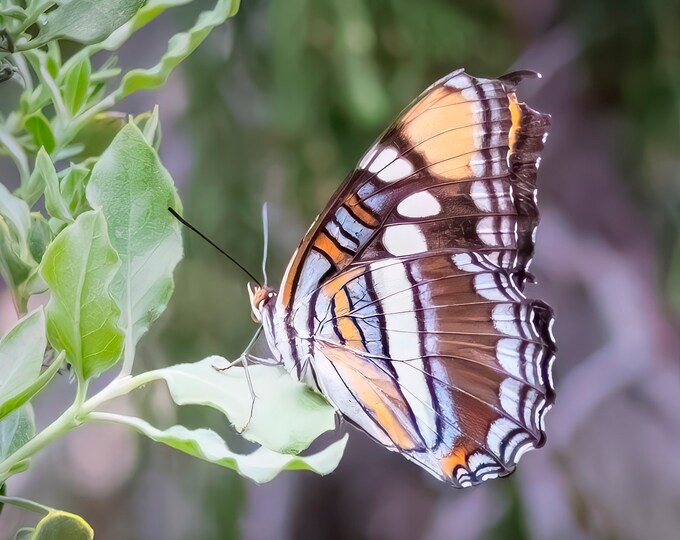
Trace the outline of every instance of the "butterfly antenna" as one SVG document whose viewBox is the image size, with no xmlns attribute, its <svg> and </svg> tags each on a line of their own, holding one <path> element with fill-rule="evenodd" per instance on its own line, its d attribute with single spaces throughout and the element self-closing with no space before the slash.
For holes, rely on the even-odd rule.
<svg viewBox="0 0 680 540">
<path fill-rule="evenodd" d="M 268 206 L 266 202 L 262 205 L 262 219 L 263 225 L 264 245 L 263 250 L 262 271 L 265 285 L 267 284 L 268 280 L 266 268 L 267 259 L 268 255 L 268 238 L 269 234 L 268 221 Z"/>
<path fill-rule="evenodd" d="M 210 239 L 204 234 L 178 214 L 172 207 L 168 207 L 168 211 L 182 224 L 195 233 L 226 257 L 252 279 L 258 286 L 262 286 L 259 280 L 242 265 Z"/>
</svg>

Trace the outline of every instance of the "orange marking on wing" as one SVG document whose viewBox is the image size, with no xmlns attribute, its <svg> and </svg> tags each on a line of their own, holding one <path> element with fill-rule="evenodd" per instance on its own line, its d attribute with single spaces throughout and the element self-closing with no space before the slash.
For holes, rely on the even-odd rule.
<svg viewBox="0 0 680 540">
<path fill-rule="evenodd" d="M 404 450 L 411 450 L 417 447 L 417 435 L 414 431 L 413 427 L 405 423 L 400 418 L 408 419 L 408 406 L 397 392 L 389 376 L 374 365 L 363 360 L 345 349 L 320 342 L 318 344 L 321 351 L 338 371 L 343 380 L 361 403 L 371 414 L 399 449 Z"/>
<path fill-rule="evenodd" d="M 351 311 L 349 299 L 347 294 L 343 289 L 334 296 L 335 304 L 335 313 L 337 318 L 336 323 L 339 331 L 343 337 L 347 342 L 351 342 L 355 346 L 359 346 L 363 349 L 362 337 L 355 321 L 352 317 L 345 316 Z"/>
<path fill-rule="evenodd" d="M 356 218 L 360 220 L 365 226 L 373 228 L 377 227 L 380 222 L 377 218 L 363 207 L 356 193 L 352 191 L 346 202 L 347 205 Z"/>
<path fill-rule="evenodd" d="M 467 468 L 466 462 L 467 462 L 468 451 L 466 447 L 462 445 L 459 446 L 455 446 L 449 454 L 441 458 L 440 465 L 443 473 L 449 476 L 452 476 L 453 472 L 458 465 Z"/>
<path fill-rule="evenodd" d="M 314 244 L 316 248 L 322 251 L 329 256 L 336 266 L 339 266 L 348 256 L 338 248 L 325 231 L 322 231 L 317 238 Z"/>
<path fill-rule="evenodd" d="M 518 132 L 520 128 L 522 113 L 517 100 L 516 95 L 513 93 L 508 95 L 512 124 L 509 133 L 509 146 L 511 153 L 514 149 L 517 141 Z"/>
</svg>

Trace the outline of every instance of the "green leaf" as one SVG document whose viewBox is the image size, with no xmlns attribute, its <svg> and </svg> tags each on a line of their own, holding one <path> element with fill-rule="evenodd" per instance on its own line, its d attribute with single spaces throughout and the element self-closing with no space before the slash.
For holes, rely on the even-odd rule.
<svg viewBox="0 0 680 540">
<path fill-rule="evenodd" d="M 0 402 L 0 420 L 12 411 L 18 408 L 31 400 L 31 399 L 45 388 L 63 365 L 65 354 L 62 352 L 32 383 L 13 395 L 8 399 Z"/>
<path fill-rule="evenodd" d="M 79 112 L 81 108 L 85 103 L 87 99 L 90 81 L 91 71 L 92 71 L 89 57 L 84 57 L 81 61 L 77 63 L 69 69 L 65 76 L 63 88 L 63 93 L 64 101 L 69 112 L 73 115 Z"/>
<path fill-rule="evenodd" d="M 21 312 L 25 312 L 25 306 L 28 297 L 24 285 L 36 265 L 31 255 L 28 245 L 28 236 L 30 228 L 30 211 L 28 205 L 22 200 L 10 193 L 4 185 L 0 182 L 0 274 L 11 290 L 17 307 Z"/>
<path fill-rule="evenodd" d="M 26 130 L 30 133 L 37 148 L 44 147 L 49 154 L 55 149 L 55 139 L 49 122 L 42 112 L 37 112 L 25 119 L 24 124 Z"/>
<path fill-rule="evenodd" d="M 90 173 L 90 169 L 84 165 L 78 164 L 71 164 L 71 166 L 63 172 L 64 176 L 60 182 L 60 192 L 72 215 L 78 215 L 87 209 L 90 209 L 85 197 L 85 192 L 87 183 L 87 179 Z"/>
<path fill-rule="evenodd" d="M 180 226 L 168 211 L 168 207 L 182 208 L 171 177 L 138 128 L 133 124 L 128 124 L 118 134 L 94 167 L 87 188 L 87 198 L 93 208 L 101 208 L 107 221 L 110 239 L 121 260 L 121 265 L 110 290 L 122 309 L 120 324 L 126 334 L 126 368 L 131 368 L 135 345 L 151 324 L 164 311 L 174 288 L 172 271 L 183 255 Z"/>
<path fill-rule="evenodd" d="M 94 532 L 88 523 L 80 516 L 67 512 L 54 510 L 41 520 L 36 527 L 31 540 L 92 540 L 94 537 Z"/>
<path fill-rule="evenodd" d="M 52 161 L 44 148 L 41 148 L 37 154 L 35 166 L 36 171 L 41 175 L 44 180 L 45 190 L 45 206 L 49 215 L 65 222 L 73 222 L 73 217 L 67 204 L 61 194 L 58 177 Z"/>
<path fill-rule="evenodd" d="M 148 0 L 133 18 L 112 33 L 110 37 L 101 44 L 102 48 L 109 51 L 114 51 L 119 49 L 128 38 L 138 30 L 159 16 L 169 8 L 176 7 L 190 3 L 194 0 Z"/>
<path fill-rule="evenodd" d="M 35 529 L 31 528 L 23 528 L 19 530 L 18 530 L 16 534 L 15 535 L 14 540 L 31 540 Z"/>
<path fill-rule="evenodd" d="M 193 430 L 177 425 L 164 430 L 158 429 L 141 419 L 132 417 L 103 413 L 98 413 L 97 419 L 126 425 L 156 441 L 161 442 L 188 454 L 233 470 L 259 483 L 270 481 L 283 470 L 308 470 L 323 475 L 330 473 L 336 468 L 342 456 L 347 440 L 347 435 L 317 453 L 305 457 L 278 453 L 262 447 L 247 455 L 243 455 L 232 452 L 221 437 L 212 430 L 202 428 Z"/>
<path fill-rule="evenodd" d="M 245 438 L 278 452 L 296 454 L 308 447 L 319 435 L 335 427 L 335 411 L 323 398 L 301 383 L 295 380 L 282 368 L 270 366 L 250 366 L 249 371 L 256 398 L 253 404 L 244 369 L 235 366 L 219 373 L 215 368 L 223 368 L 229 364 L 223 357 L 213 356 L 196 363 L 176 365 L 153 372 L 165 379 L 173 399 L 179 405 L 198 404 L 212 407 L 222 412 Z"/>
<path fill-rule="evenodd" d="M 213 9 L 200 14 L 194 26 L 186 32 L 178 33 L 169 40 L 167 51 L 156 65 L 148 69 L 139 69 L 131 70 L 123 76 L 119 89 L 119 99 L 127 96 L 139 90 L 148 90 L 157 88 L 164 84 L 170 74 L 177 65 L 191 54 L 203 41 L 214 27 L 220 25 L 228 18 L 232 16 L 237 12 L 239 5 L 239 0 L 218 0 Z"/>
<path fill-rule="evenodd" d="M 33 411 L 30 405 L 26 404 L 21 408 L 14 411 L 0 420 L 0 462 L 7 458 L 29 441 L 35 434 L 35 424 Z"/>
<path fill-rule="evenodd" d="M 18 234 L 23 238 L 27 237 L 30 226 L 30 210 L 26 202 L 10 193 L 3 183 L 0 183 L 0 215 L 13 224 Z"/>
<path fill-rule="evenodd" d="M 66 351 L 66 357 L 80 376 L 86 379 L 100 374 L 113 366 L 120 356 L 123 345 L 123 333 L 117 326 L 120 310 L 110 293 L 110 285 L 120 265 L 120 261 L 108 238 L 106 222 L 101 211 L 89 211 L 80 215 L 74 223 L 63 229 L 46 250 L 40 267 L 43 278 L 50 288 L 51 297 L 46 309 L 48 338 L 54 349 Z"/>
<path fill-rule="evenodd" d="M 86 44 L 99 42 L 107 38 L 111 33 L 131 19 L 144 4 L 146 0 L 79 0 L 62 4 L 48 13 L 42 29 L 37 38 L 29 43 L 29 47 L 37 47 L 56 39 L 67 39 Z"/>
<path fill-rule="evenodd" d="M 135 124 L 142 130 L 144 137 L 148 144 L 158 151 L 160 145 L 162 134 L 159 118 L 159 108 L 157 104 L 151 112 L 143 113 L 135 118 Z"/>
<path fill-rule="evenodd" d="M 40 374 L 45 350 L 47 343 L 45 332 L 45 316 L 42 306 L 16 322 L 14 326 L 0 341 L 0 419 L 16 407 L 6 410 L 5 403 L 25 390 L 37 380 Z"/>
<path fill-rule="evenodd" d="M 28 246 L 31 254 L 34 260 L 39 263 L 47 247 L 52 240 L 53 236 L 49 225 L 41 213 L 35 213 L 31 214 L 31 227 L 28 238 Z"/>
<path fill-rule="evenodd" d="M 80 130 L 73 140 L 73 144 L 82 145 L 82 150 L 73 157 L 78 161 L 82 161 L 88 158 L 100 156 L 108 147 L 115 136 L 126 124 L 126 115 L 123 113 L 110 111 L 103 113 L 97 114 Z"/>
</svg>

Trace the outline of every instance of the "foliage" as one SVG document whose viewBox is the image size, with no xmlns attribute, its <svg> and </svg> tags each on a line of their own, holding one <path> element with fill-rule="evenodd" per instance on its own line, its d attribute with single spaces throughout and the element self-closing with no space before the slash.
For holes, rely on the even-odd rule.
<svg viewBox="0 0 680 540">
<path fill-rule="evenodd" d="M 259 482 L 268 481 L 282 470 L 307 469 L 324 475 L 336 467 L 347 441 L 343 439 L 312 455 L 298 456 L 315 438 L 335 425 L 333 408 L 278 368 L 252 369 L 250 376 L 259 399 L 253 404 L 243 368 L 216 357 L 132 375 L 139 340 L 166 309 L 174 289 L 173 271 L 184 254 L 179 226 L 166 209 L 182 209 L 173 180 L 157 155 L 160 133 L 158 109 L 130 118 L 114 110 L 120 100 L 138 91 L 158 89 L 177 66 L 238 8 L 238 0 L 217 0 L 211 9 L 200 14 L 191 29 L 173 36 L 163 57 L 153 67 L 120 72 L 114 54 L 132 35 L 171 7 L 187 4 L 190 0 L 90 0 L 74 2 L 1 0 L 0 5 L 0 85 L 20 85 L 22 89 L 14 108 L 0 117 L 0 155 L 10 156 L 16 166 L 19 187 L 13 192 L 0 183 L 0 272 L 12 295 L 19 319 L 0 342 L 0 505 L 8 503 L 46 514 L 34 528 L 21 529 L 16 538 L 93 538 L 92 529 L 82 518 L 6 494 L 8 479 L 29 468 L 32 456 L 69 430 L 93 422 L 114 422 L 195 457 L 232 469 Z M 244 437 L 260 447 L 248 454 L 233 452 L 221 436 L 208 428 L 190 429 L 180 424 L 161 430 L 143 419 L 99 410 L 110 401 L 154 381 L 164 380 L 176 405 L 201 405 L 219 411 Z M 44 429 L 37 432 L 31 402 L 66 365 L 76 386 L 74 402 Z M 97 393 L 90 392 L 92 380 L 118 367 L 121 371 Z M 48 293 L 48 305 L 29 310 L 31 296 Z M 230 366 L 221 373 L 214 368 Z"/>
</svg>

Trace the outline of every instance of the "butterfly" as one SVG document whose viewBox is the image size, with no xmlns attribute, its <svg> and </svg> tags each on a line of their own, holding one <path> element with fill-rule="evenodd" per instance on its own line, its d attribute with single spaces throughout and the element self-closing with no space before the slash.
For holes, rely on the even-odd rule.
<svg viewBox="0 0 680 540">
<path fill-rule="evenodd" d="M 555 401 L 551 371 L 556 349 L 552 332 L 553 312 L 545 302 L 527 299 L 522 292 L 527 281 L 534 281 L 529 271 L 538 221 L 536 176 L 551 117 L 518 102 L 515 91 L 521 79 L 538 75 L 524 70 L 492 80 L 472 77 L 460 69 L 438 80 L 416 98 L 365 154 L 302 239 L 287 268 L 280 289 L 248 285 L 253 315 L 262 325 L 270 349 L 294 377 L 321 393 L 344 418 L 387 448 L 401 454 L 436 477 L 460 488 L 512 473 L 522 454 L 545 444 L 544 417 Z"/>
</svg>

